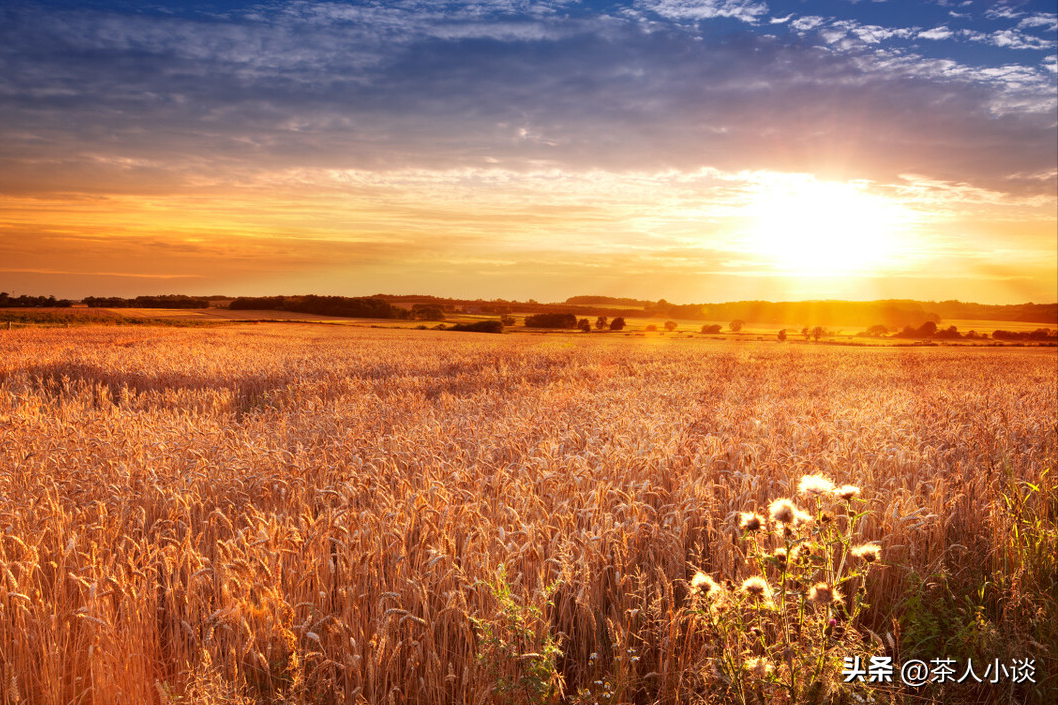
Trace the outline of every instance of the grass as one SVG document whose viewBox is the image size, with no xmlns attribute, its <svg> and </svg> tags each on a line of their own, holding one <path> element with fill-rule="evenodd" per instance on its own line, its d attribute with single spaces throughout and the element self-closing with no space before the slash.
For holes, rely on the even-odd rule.
<svg viewBox="0 0 1058 705">
<path fill-rule="evenodd" d="M 898 657 L 1035 658 L 1038 683 L 860 689 L 878 702 L 935 703 L 1051 702 L 1056 691 L 1055 477 L 1058 371 L 1054 349 L 869 348 L 639 339 L 620 336 L 456 336 L 444 332 L 264 324 L 216 328 L 119 327 L 25 328 L 0 334 L 0 703 L 438 703 L 551 702 L 706 703 L 751 701 L 756 690 L 734 690 L 714 665 L 726 653 L 742 664 L 760 656 L 750 642 L 719 652 L 697 618 L 690 586 L 697 571 L 737 586 L 753 574 L 778 579 L 774 566 L 761 566 L 738 526 L 740 512 L 760 512 L 811 472 L 862 488 L 857 540 L 881 544 L 884 558 L 866 579 L 856 629 L 873 651 Z M 777 667 L 770 702 L 790 702 L 791 684 Z M 822 688 L 796 697 L 842 703 L 841 688 Z M 862 648 L 822 638 L 828 660 Z"/>
</svg>

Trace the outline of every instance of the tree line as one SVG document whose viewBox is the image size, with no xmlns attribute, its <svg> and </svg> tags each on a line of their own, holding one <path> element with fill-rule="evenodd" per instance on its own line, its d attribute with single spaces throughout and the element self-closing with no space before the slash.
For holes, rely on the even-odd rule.
<svg viewBox="0 0 1058 705">
<path fill-rule="evenodd" d="M 65 299 L 57 299 L 53 296 L 33 296 L 21 295 L 17 297 L 10 296 L 8 292 L 0 292 L 0 308 L 15 308 L 46 307 L 67 308 L 73 305 L 72 301 Z"/>
<path fill-rule="evenodd" d="M 229 307 L 233 310 L 278 310 L 332 316 L 408 320 L 415 318 L 412 311 L 393 305 L 382 299 L 371 297 L 351 297 L 307 295 L 303 296 L 240 297 L 232 300 Z"/>
<path fill-rule="evenodd" d="M 133 298 L 113 297 L 86 297 L 81 301 L 91 308 L 144 308 L 167 309 L 201 309 L 210 307 L 209 299 L 172 294 L 174 295 L 139 296 Z"/>
</svg>

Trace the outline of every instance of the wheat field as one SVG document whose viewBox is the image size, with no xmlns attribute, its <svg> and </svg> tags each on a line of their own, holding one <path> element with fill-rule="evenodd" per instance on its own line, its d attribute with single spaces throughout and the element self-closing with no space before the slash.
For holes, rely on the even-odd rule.
<svg viewBox="0 0 1058 705">
<path fill-rule="evenodd" d="M 504 693 L 497 682 L 550 663 L 548 702 L 589 702 L 604 683 L 612 703 L 725 702 L 708 669 L 709 640 L 686 619 L 689 581 L 697 569 L 736 583 L 748 577 L 736 536 L 736 512 L 760 510 L 810 472 L 859 486 L 869 511 L 862 526 L 864 539 L 881 544 L 885 561 L 871 573 L 863 624 L 898 658 L 968 654 L 1036 658 L 1037 685 L 890 690 L 885 696 L 900 702 L 1046 702 L 1055 694 L 1055 479 L 1058 370 L 1054 349 L 877 349 L 606 336 L 504 336 L 271 324 L 211 328 L 0 330 L 0 702 L 63 705 L 203 703 L 452 703 L 535 702 L 529 689 Z"/>
</svg>

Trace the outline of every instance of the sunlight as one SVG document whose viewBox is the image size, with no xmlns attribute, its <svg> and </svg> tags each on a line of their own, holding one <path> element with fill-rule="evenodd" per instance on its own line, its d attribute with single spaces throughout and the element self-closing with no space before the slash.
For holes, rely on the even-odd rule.
<svg viewBox="0 0 1058 705">
<path fill-rule="evenodd" d="M 746 243 L 754 254 L 762 256 L 777 269 L 803 276 L 836 276 L 879 272 L 892 263 L 895 257 L 906 251 L 904 229 L 911 219 L 909 209 L 887 198 L 868 193 L 862 183 L 821 182 L 804 175 L 762 184 L 756 190 L 748 209 L 749 220 Z"/>
</svg>

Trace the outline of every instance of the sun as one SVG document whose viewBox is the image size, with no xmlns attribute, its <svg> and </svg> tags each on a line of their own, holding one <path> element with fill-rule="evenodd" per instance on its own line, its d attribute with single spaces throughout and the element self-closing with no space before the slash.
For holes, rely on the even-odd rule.
<svg viewBox="0 0 1058 705">
<path fill-rule="evenodd" d="M 903 234 L 909 215 L 904 207 L 887 197 L 870 193 L 866 184 L 858 182 L 822 182 L 807 176 L 785 178 L 779 181 L 762 184 L 754 191 L 748 207 L 748 228 L 746 244 L 751 251 L 776 269 L 800 276 L 839 276 L 880 273 L 901 254 Z"/>
</svg>

